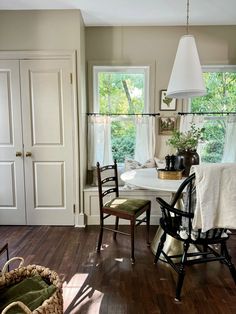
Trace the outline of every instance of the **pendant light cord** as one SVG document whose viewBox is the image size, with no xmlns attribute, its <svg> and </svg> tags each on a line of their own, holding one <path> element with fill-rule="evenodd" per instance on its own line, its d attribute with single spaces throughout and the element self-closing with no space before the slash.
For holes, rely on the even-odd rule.
<svg viewBox="0 0 236 314">
<path fill-rule="evenodd" d="M 186 25 L 187 35 L 189 34 L 189 0 L 187 0 L 187 21 Z"/>
</svg>

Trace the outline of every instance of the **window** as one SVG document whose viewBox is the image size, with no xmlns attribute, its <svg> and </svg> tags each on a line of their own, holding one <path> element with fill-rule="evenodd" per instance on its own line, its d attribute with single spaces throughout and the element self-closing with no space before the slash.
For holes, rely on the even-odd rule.
<svg viewBox="0 0 236 314">
<path fill-rule="evenodd" d="M 111 135 L 112 155 L 119 163 L 123 163 L 126 157 L 130 158 L 134 158 L 135 142 L 135 137 L 136 137 L 134 116 L 131 114 L 146 113 L 149 111 L 148 105 L 149 95 L 149 66 L 93 66 L 93 111 L 105 115 L 111 115 Z"/>
<path fill-rule="evenodd" d="M 206 96 L 193 99 L 191 103 L 191 112 L 236 112 L 236 66 L 223 66 L 218 68 L 212 67 L 213 68 L 207 67 L 203 69 L 204 73 L 203 74 L 207 90 L 207 94 Z M 200 146 L 200 150 L 201 160 L 204 162 L 221 162 L 224 150 L 224 148 L 227 120 L 225 115 L 206 115 L 204 118 L 204 124 L 206 140 Z M 232 145 L 236 145 L 233 142 Z"/>
</svg>

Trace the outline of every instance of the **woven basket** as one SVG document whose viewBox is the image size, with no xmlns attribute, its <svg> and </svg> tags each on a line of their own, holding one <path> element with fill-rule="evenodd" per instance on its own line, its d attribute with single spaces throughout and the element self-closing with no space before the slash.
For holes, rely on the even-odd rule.
<svg viewBox="0 0 236 314">
<path fill-rule="evenodd" d="M 63 314 L 63 305 L 62 288 L 62 284 L 56 272 L 42 266 L 36 265 L 30 265 L 23 267 L 20 265 L 19 267 L 9 272 L 2 271 L 2 275 L 0 278 L 0 287 L 12 285 L 19 282 L 28 277 L 32 277 L 33 276 L 38 275 L 45 279 L 51 283 L 58 289 L 53 293 L 51 297 L 46 300 L 36 309 L 32 311 L 24 304 L 18 301 L 17 302 L 13 302 L 6 307 L 2 312 L 2 314 L 7 314 L 7 311 L 16 304 L 24 310 L 28 314 Z M 15 257 L 9 261 L 16 259 Z"/>
</svg>

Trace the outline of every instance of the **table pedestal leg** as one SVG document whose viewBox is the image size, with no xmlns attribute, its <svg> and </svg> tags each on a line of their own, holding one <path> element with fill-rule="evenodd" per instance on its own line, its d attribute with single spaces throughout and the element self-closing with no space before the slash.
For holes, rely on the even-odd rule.
<svg viewBox="0 0 236 314">
<path fill-rule="evenodd" d="M 165 245 L 164 243 L 163 251 L 168 255 L 176 255 L 183 254 L 183 242 L 176 239 L 168 235 L 166 237 Z M 158 227 L 158 229 L 151 244 L 151 250 L 155 256 L 159 243 L 160 239 L 163 233 L 163 231 L 161 227 Z M 191 243 L 188 252 L 191 253 L 199 252 L 196 247 L 192 244 Z M 159 259 L 164 262 L 166 262 L 166 260 L 162 254 L 161 254 Z M 178 262 L 180 261 L 179 257 L 177 260 L 177 258 L 172 260 L 174 261 L 172 262 Z M 192 257 L 188 258 L 191 259 L 192 259 Z"/>
<path fill-rule="evenodd" d="M 182 250 L 183 250 L 183 246 L 182 242 L 175 239 L 168 235 L 167 235 L 165 243 L 163 248 L 164 252 L 168 255 L 176 255 L 181 254 Z M 151 244 L 151 249 L 154 255 L 156 254 L 157 248 L 161 237 L 163 233 L 163 231 L 161 227 L 158 227 L 158 229 Z M 160 259 L 165 260 L 165 259 L 162 254 L 160 257 Z"/>
</svg>

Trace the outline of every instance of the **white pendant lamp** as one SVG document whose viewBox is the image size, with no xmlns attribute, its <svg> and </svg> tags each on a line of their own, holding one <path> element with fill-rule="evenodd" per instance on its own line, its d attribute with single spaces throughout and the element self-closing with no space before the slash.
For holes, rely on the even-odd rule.
<svg viewBox="0 0 236 314">
<path fill-rule="evenodd" d="M 189 0 L 187 0 L 187 35 L 182 36 L 179 43 L 173 67 L 171 75 L 168 86 L 166 95 L 171 98 L 180 98 L 182 99 L 187 98 L 191 98 L 206 95 L 206 90 L 205 85 L 203 79 L 202 70 L 194 37 L 188 34 L 189 18 Z"/>
</svg>

